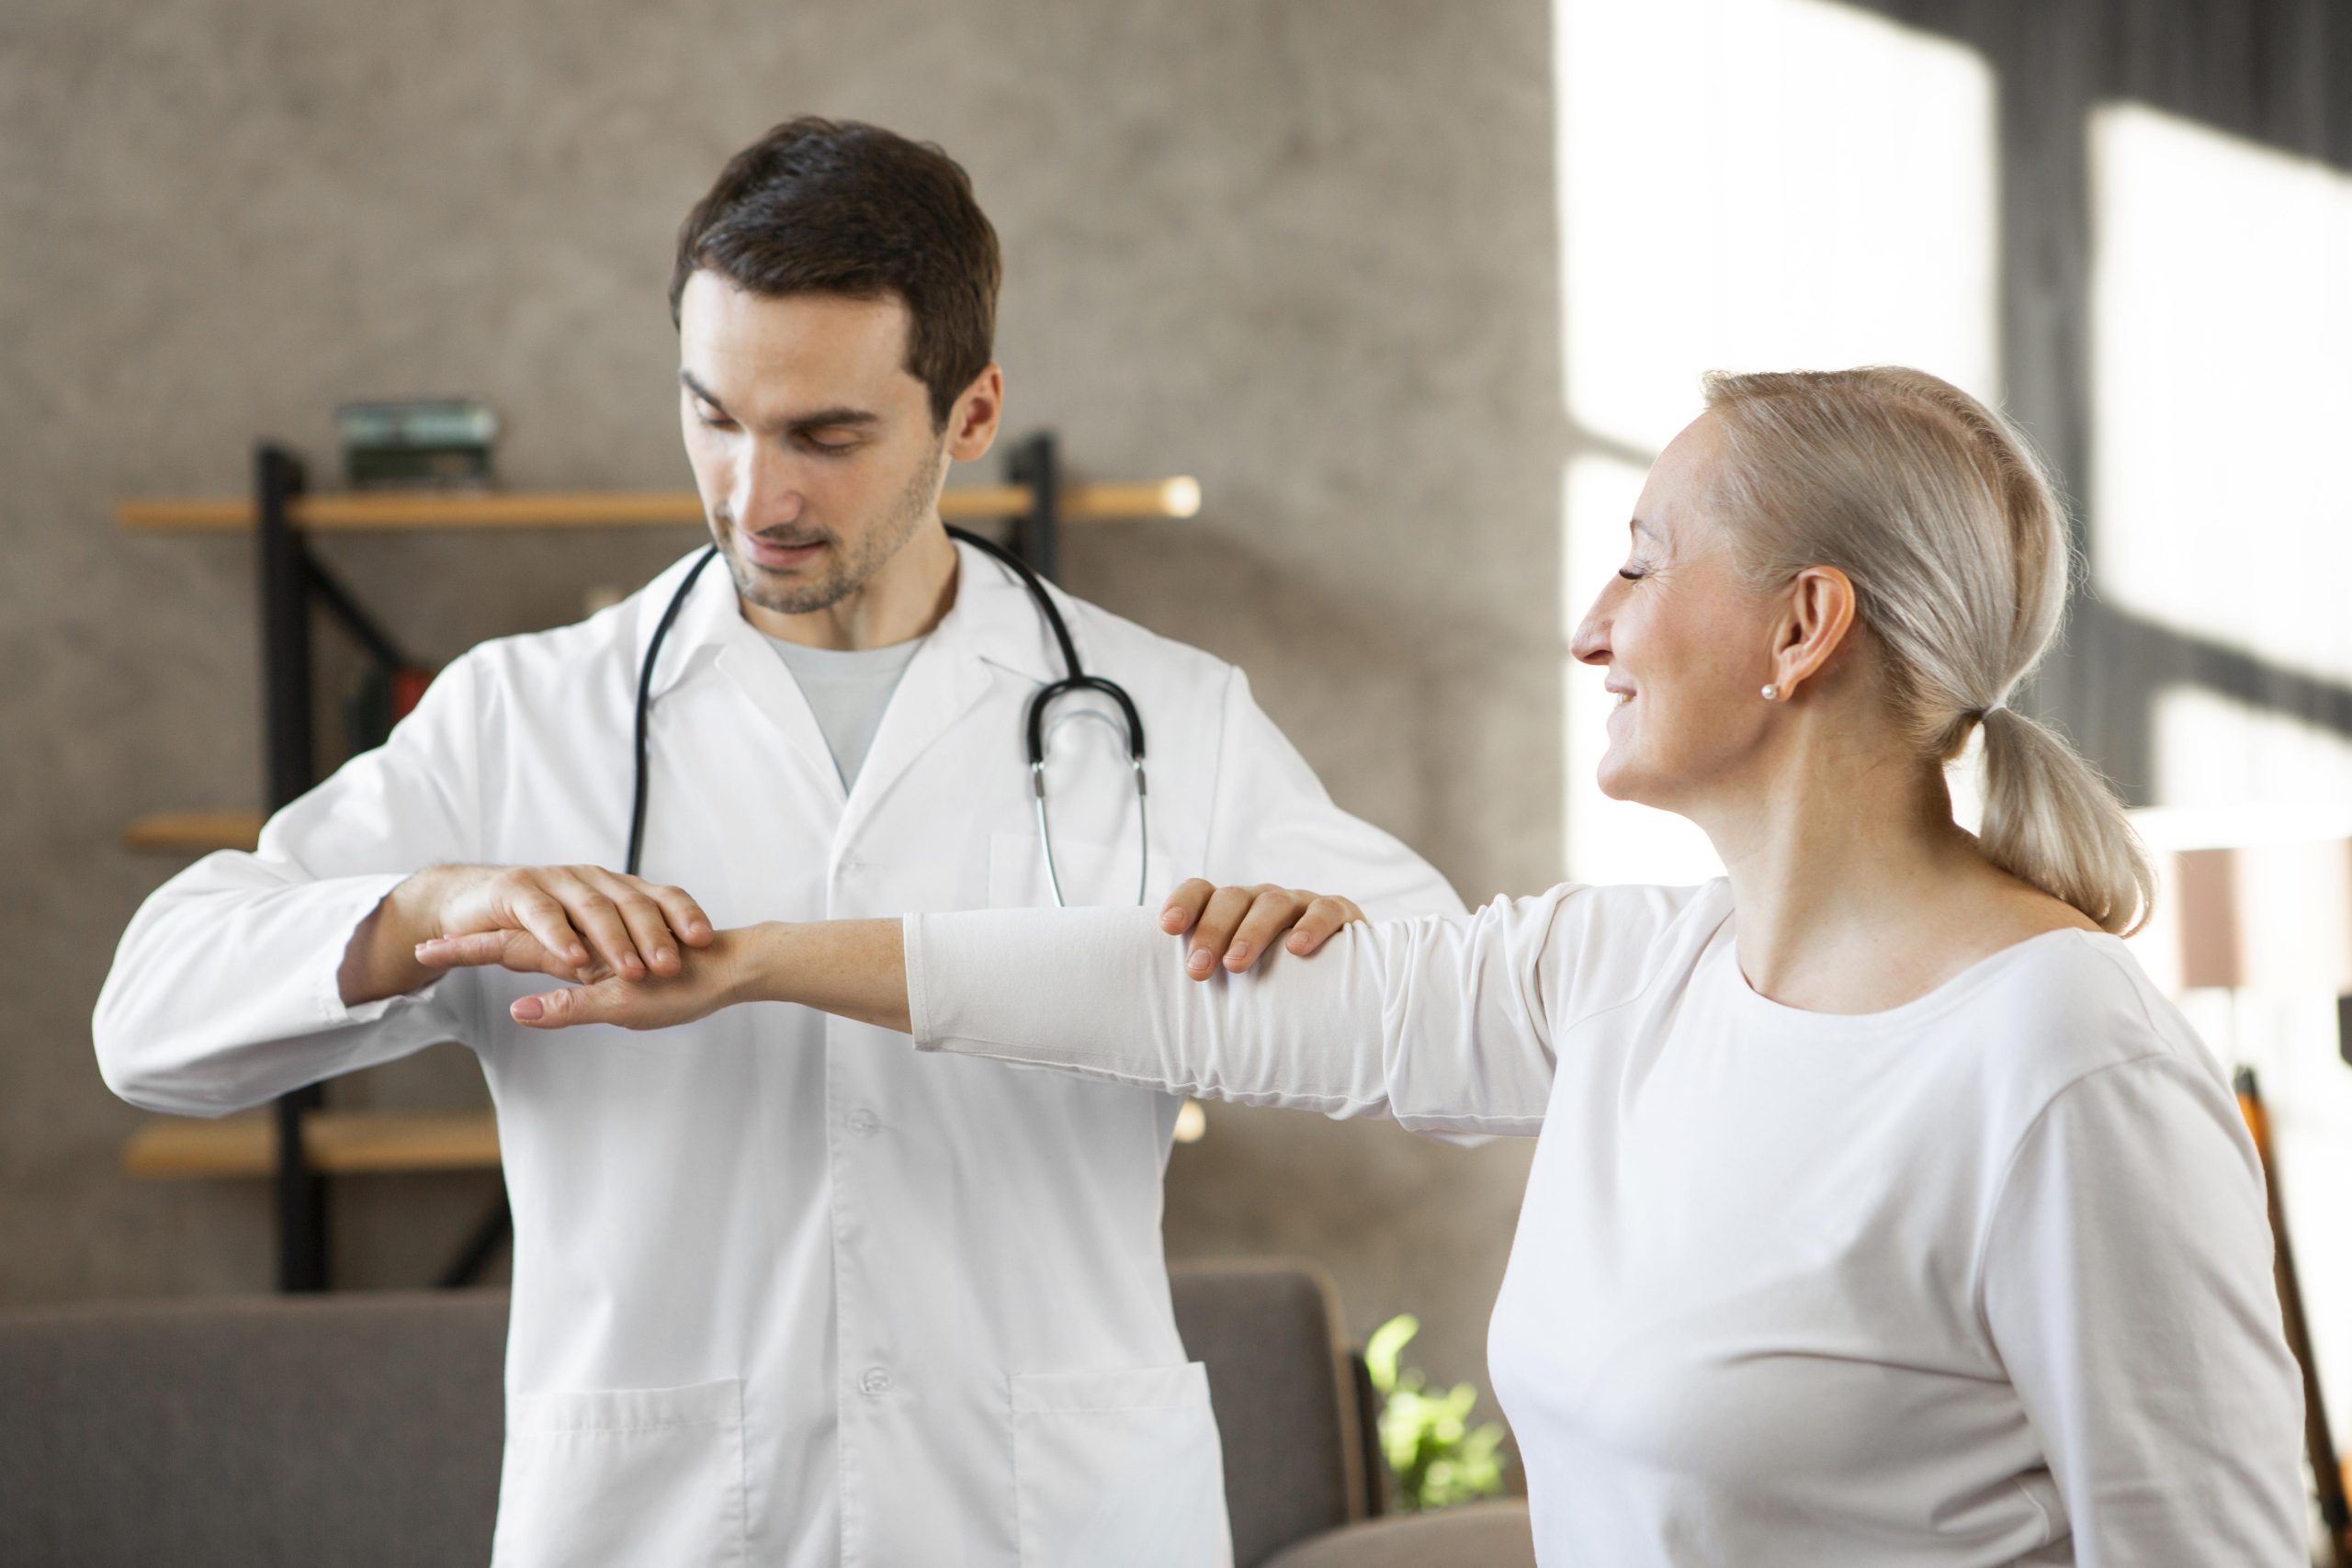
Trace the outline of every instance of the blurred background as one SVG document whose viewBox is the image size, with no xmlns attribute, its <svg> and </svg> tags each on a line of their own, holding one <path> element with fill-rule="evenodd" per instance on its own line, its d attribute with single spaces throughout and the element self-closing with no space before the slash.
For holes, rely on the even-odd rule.
<svg viewBox="0 0 2352 1568">
<path fill-rule="evenodd" d="M 2352 1111 L 2336 998 L 2352 989 L 2352 504 L 2340 474 L 2352 414 L 2352 17 L 2330 0 L 1162 0 L 670 6 L 16 0 L 0 17 L 0 444 L 7 564 L 0 578 L 0 842 L 13 869 L 0 954 L 0 1303 L 256 1292 L 274 1280 L 268 1180 L 130 1176 L 124 1151 L 145 1120 L 97 1079 L 88 1013 L 131 910 L 188 856 L 126 848 L 125 825 L 156 811 L 254 809 L 264 790 L 253 537 L 121 528 L 118 502 L 245 491 L 258 439 L 285 441 L 333 483 L 338 402 L 448 393 L 500 412 L 499 479 L 514 490 L 685 491 L 665 290 L 676 224 L 733 150 L 796 112 L 865 118 L 941 144 L 968 169 L 1006 252 L 1000 338 L 1011 432 L 1052 431 L 1074 480 L 1197 477 L 1198 517 L 1071 527 L 1060 575 L 1075 592 L 1237 662 L 1341 803 L 1420 848 L 1472 902 L 1576 880 L 1691 880 L 1715 869 L 1693 829 L 1594 792 L 1604 699 L 1566 639 L 1619 555 L 1645 465 L 1696 409 L 1701 371 L 1913 362 L 2005 405 L 2053 458 L 2074 498 L 2085 573 L 2065 640 L 2030 696 L 2115 777 L 2163 851 L 2218 852 L 2204 905 L 2179 898 L 2139 945 L 2222 1055 L 2261 1068 L 2329 1406 L 2352 1420 Z M 1422 1319 L 1410 1359 L 1484 1388 L 1484 1325 L 1508 1250 L 1531 1145 L 1453 1148 L 1376 1125 L 1216 1106 L 1168 1178 L 1171 1257 L 1312 1256 L 1335 1275 L 1356 1336 L 1404 1310 Z M 326 536 L 317 552 L 426 663 L 634 589 L 701 536 L 675 527 Z M 351 1290 L 428 1283 L 499 1191 L 493 1169 L 358 1175 L 334 1183 L 334 1277 Z M 449 1046 L 335 1087 L 344 1108 L 479 1106 L 472 1057 Z M 341 701 L 361 661 L 322 642 L 321 688 Z"/>
</svg>

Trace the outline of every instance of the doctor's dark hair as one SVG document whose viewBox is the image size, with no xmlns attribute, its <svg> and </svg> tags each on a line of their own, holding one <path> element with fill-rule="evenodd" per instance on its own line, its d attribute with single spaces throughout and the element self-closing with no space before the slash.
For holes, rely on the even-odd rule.
<svg viewBox="0 0 2352 1568">
<path fill-rule="evenodd" d="M 1951 763 L 1981 727 L 1984 776 L 1979 849 L 1992 863 L 2076 908 L 2109 932 L 2126 935 L 2145 921 L 2154 893 L 2151 864 L 2111 786 L 2055 729 L 2007 705 L 2058 634 L 2074 564 L 2065 512 L 2050 473 L 2017 426 L 1957 387 L 1916 368 L 1872 367 L 1841 371 L 1707 376 L 1704 394 L 1727 447 L 1716 495 L 1731 528 L 1733 555 L 1752 586 L 1778 586 L 1810 566 L 1836 566 L 1853 581 L 1859 615 L 1883 653 L 1884 694 L 1921 759 Z"/>
<path fill-rule="evenodd" d="M 897 297 L 910 315 L 906 369 L 927 388 L 934 430 L 944 428 L 956 399 L 990 363 L 1001 265 L 996 232 L 977 203 L 967 173 L 935 144 L 914 141 L 869 124 L 802 117 L 780 124 L 730 159 L 711 188 L 690 211 L 679 232 L 669 298 L 673 326 L 689 277 L 706 267 L 756 296 L 831 294 L 863 299 Z"/>
</svg>

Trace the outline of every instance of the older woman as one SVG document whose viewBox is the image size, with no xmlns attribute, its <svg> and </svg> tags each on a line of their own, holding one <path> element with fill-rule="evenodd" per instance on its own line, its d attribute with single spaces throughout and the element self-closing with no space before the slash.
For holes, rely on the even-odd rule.
<svg viewBox="0 0 2352 1568">
<path fill-rule="evenodd" d="M 2025 443 L 1998 415 L 1939 378 L 1907 369 L 1713 378 L 1704 412 L 1658 458 L 1632 522 L 1630 552 L 1575 637 L 1577 656 L 1606 671 L 1615 708 L 1600 782 L 1613 795 L 1680 812 L 1707 830 L 1729 874 L 1708 886 L 1558 888 L 1472 915 L 1333 931 L 1350 911 L 1327 900 L 1255 971 L 1188 986 L 1170 959 L 1176 938 L 1133 911 L 912 915 L 904 920 L 730 932 L 677 980 L 605 981 L 515 1004 L 529 1023 L 663 1025 L 736 1000 L 793 1000 L 908 1031 L 919 1046 L 1056 1066 L 1200 1095 L 1541 1139 L 1491 1336 L 1491 1370 L 1526 1461 L 1540 1554 L 1548 1563 L 1959 1564 L 2306 1562 L 2297 1371 L 2283 1346 L 2259 1166 L 2216 1065 L 2118 940 L 2144 916 L 2151 878 L 2109 790 L 2056 734 L 2006 705 L 2056 629 L 2067 590 L 2064 513 Z M 1236 930 L 1233 892 L 1207 901 L 1212 919 L 1185 944 L 1246 972 L 1303 900 L 1267 898 Z M 1983 829 L 1952 821 L 1944 775 L 1973 731 L 1983 731 Z M 428 953 L 440 961 L 531 964 L 526 937 L 457 938 Z"/>
</svg>

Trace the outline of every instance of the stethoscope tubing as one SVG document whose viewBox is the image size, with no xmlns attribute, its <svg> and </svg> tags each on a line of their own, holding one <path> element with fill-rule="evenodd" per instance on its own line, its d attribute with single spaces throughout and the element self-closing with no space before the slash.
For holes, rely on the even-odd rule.
<svg viewBox="0 0 2352 1568">
<path fill-rule="evenodd" d="M 1033 805 L 1049 882 L 1057 907 L 1067 907 L 1051 836 L 1045 769 L 1050 734 L 1045 717 L 1055 701 L 1085 690 L 1110 697 L 1120 712 L 1136 792 L 1139 851 L 1137 905 L 1145 903 L 1149 878 L 1148 803 L 1144 729 L 1138 708 L 1118 682 L 1084 671 L 1066 621 L 1037 573 L 1011 551 L 976 534 L 949 525 L 946 534 L 990 556 L 1020 580 L 1058 646 L 1066 672 L 1061 679 L 1045 684 L 1028 699 L 1023 731 L 1032 783 Z M 639 673 L 634 716 L 634 773 L 630 826 L 625 868 L 630 876 L 640 874 L 649 788 L 649 726 L 652 678 L 662 647 L 697 579 L 719 551 L 714 544 L 689 569 L 655 626 Z M 1063 718 L 1092 716 L 1110 724 L 1109 716 L 1090 711 Z"/>
</svg>

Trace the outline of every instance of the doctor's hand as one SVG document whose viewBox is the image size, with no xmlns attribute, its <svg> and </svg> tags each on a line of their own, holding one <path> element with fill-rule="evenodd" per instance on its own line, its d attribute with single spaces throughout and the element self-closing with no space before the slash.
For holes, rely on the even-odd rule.
<svg viewBox="0 0 2352 1568">
<path fill-rule="evenodd" d="M 431 867 L 410 880 L 427 912 L 428 938 L 414 944 L 415 961 L 430 969 L 487 964 L 584 982 L 607 975 L 630 979 L 678 975 L 683 965 L 681 948 L 705 948 L 716 939 L 713 925 L 694 899 L 681 889 L 591 865 L 524 867 L 449 865 Z"/>
<path fill-rule="evenodd" d="M 1350 899 L 1271 885 L 1218 887 L 1204 879 L 1193 878 L 1171 893 L 1160 915 L 1161 929 L 1172 934 L 1193 932 L 1184 963 L 1187 976 L 1205 980 L 1220 963 L 1231 973 L 1243 973 L 1287 931 L 1286 951 L 1302 957 L 1316 952 L 1345 924 L 1365 920 L 1363 910 Z"/>
</svg>

